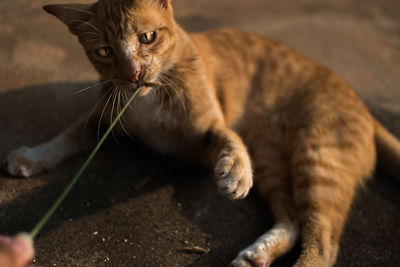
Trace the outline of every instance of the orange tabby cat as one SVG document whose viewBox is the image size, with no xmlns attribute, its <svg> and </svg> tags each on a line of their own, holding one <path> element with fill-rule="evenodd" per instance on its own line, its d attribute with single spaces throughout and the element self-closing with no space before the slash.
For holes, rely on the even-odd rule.
<svg viewBox="0 0 400 267">
<path fill-rule="evenodd" d="M 400 163 L 400 142 L 374 119 L 349 85 L 335 74 L 280 44 L 256 35 L 236 30 L 224 29 L 189 35 L 175 22 L 170 0 L 100 0 L 92 5 L 74 4 L 45 6 L 44 9 L 64 22 L 72 33 L 77 35 L 90 60 L 101 75 L 103 83 L 99 103 L 90 114 L 84 116 L 73 125 L 51 141 L 33 148 L 22 148 L 11 153 L 6 160 L 5 167 L 10 174 L 28 177 L 55 166 L 66 158 L 95 144 L 100 125 L 108 125 L 137 87 L 142 85 L 141 93 L 121 120 L 115 131 L 132 135 L 159 152 L 206 162 L 215 170 L 216 184 L 221 193 L 232 199 L 245 198 L 254 182 L 261 197 L 271 206 L 277 224 L 238 255 L 231 266 L 267 266 L 278 257 L 290 250 L 298 237 L 302 237 L 302 251 L 295 267 L 331 266 L 335 263 L 340 236 L 357 186 L 374 171 L 377 147 L 390 167 Z"/>
</svg>

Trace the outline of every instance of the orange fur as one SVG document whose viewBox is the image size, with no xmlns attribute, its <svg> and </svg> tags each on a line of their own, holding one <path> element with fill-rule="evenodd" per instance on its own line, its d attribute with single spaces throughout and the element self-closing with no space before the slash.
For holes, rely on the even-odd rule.
<svg viewBox="0 0 400 267">
<path fill-rule="evenodd" d="M 53 166 L 82 149 L 82 128 L 87 127 L 87 136 L 96 136 L 99 121 L 107 125 L 138 85 L 125 81 L 126 61 L 139 64 L 146 70 L 141 97 L 135 100 L 129 112 L 124 115 L 116 131 L 132 135 L 159 152 L 206 162 L 215 170 L 216 182 L 221 193 L 232 199 L 245 198 L 254 181 L 258 193 L 270 206 L 278 224 L 237 256 L 231 266 L 265 266 L 289 250 L 301 235 L 303 250 L 295 266 L 332 266 L 336 259 L 340 236 L 358 184 L 373 173 L 376 157 L 375 144 L 392 168 L 400 159 L 400 142 L 374 119 L 350 86 L 335 74 L 280 44 L 258 35 L 230 29 L 215 30 L 193 34 L 186 33 L 174 20 L 171 4 L 165 0 L 101 0 L 93 5 L 64 5 L 46 6 L 45 9 L 68 25 L 71 32 L 77 35 L 94 67 L 99 71 L 105 84 L 97 106 L 87 119 L 82 119 L 54 140 L 32 149 L 32 151 L 57 149 L 63 156 L 49 165 Z M 42 170 L 43 160 L 36 161 L 19 151 L 8 158 L 6 167 L 11 174 L 30 176 Z M 114 52 L 112 60 L 99 59 L 93 51 L 103 46 L 110 46 Z M 138 42 L 139 34 L 155 30 L 157 38 L 153 44 L 143 45 Z M 19 171 L 23 166 L 25 172 Z"/>
</svg>

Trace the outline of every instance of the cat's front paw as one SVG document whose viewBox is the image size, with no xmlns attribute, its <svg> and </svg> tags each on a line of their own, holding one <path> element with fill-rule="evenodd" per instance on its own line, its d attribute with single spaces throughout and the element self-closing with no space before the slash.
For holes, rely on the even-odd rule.
<svg viewBox="0 0 400 267">
<path fill-rule="evenodd" d="M 42 171 L 46 169 L 47 165 L 40 156 L 40 154 L 35 149 L 26 147 L 22 147 L 16 150 L 15 150 L 8 155 L 3 164 L 3 169 L 11 175 L 16 176 L 25 177 L 29 177 Z"/>
<path fill-rule="evenodd" d="M 253 184 L 253 176 L 251 164 L 250 159 L 247 152 L 239 151 L 226 152 L 224 151 L 220 154 L 218 162 L 215 168 L 215 175 L 218 188 L 221 193 L 227 197 L 233 199 L 238 199 L 243 198 L 247 195 Z"/>
</svg>

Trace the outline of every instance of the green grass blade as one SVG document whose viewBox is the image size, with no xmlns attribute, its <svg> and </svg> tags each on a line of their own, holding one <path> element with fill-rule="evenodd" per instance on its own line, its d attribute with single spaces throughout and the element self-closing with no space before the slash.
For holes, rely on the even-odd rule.
<svg viewBox="0 0 400 267">
<path fill-rule="evenodd" d="M 91 153 L 87 159 L 76 174 L 63 192 L 49 209 L 46 213 L 36 225 L 30 234 L 30 235 L 33 240 L 36 236 L 51 217 L 72 189 L 85 170 L 92 160 L 95 155 L 98 151 L 114 127 L 126 110 L 130 104 L 139 92 L 141 88 L 139 87 L 134 94 L 130 97 L 128 101 L 116 118 L 114 120 Z"/>
</svg>

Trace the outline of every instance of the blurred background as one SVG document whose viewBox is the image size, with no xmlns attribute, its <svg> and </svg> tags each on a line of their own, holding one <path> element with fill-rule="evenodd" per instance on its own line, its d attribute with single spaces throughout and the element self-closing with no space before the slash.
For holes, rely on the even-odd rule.
<svg viewBox="0 0 400 267">
<path fill-rule="evenodd" d="M 206 170 L 157 156 L 136 144 L 128 143 L 121 139 L 116 143 L 111 140 L 95 159 L 70 196 L 36 240 L 37 254 L 35 262 L 43 266 L 226 266 L 239 250 L 253 242 L 255 238 L 267 230 L 273 223 L 269 212 L 252 193 L 247 200 L 233 202 L 223 199 L 216 190 L 211 175 Z M 279 41 L 338 73 L 352 85 L 374 114 L 396 135 L 400 136 L 400 1 L 390 0 L 288 0 L 284 1 L 268 0 L 173 0 L 177 21 L 188 31 L 199 31 L 219 27 L 233 27 L 257 33 Z M 97 75 L 90 65 L 77 41 L 59 21 L 44 12 L 41 8 L 44 4 L 89 1 L 61 0 L 1 0 L 0 5 L 0 161 L 12 150 L 23 145 L 33 145 L 47 140 L 56 134 L 95 103 L 96 89 L 74 95 L 78 90 L 95 82 Z M 336 266 L 399 266 L 400 262 L 400 182 L 378 169 L 374 179 L 367 183 L 356 199 L 341 244 L 341 248 Z M 63 164 L 53 171 L 27 179 L 14 179 L 0 172 L 0 233 L 12 234 L 21 230 L 30 230 L 51 204 L 83 162 L 87 155 L 81 155 Z M 298 247 L 274 266 L 290 266 L 298 254 Z M 197 252 L 194 247 L 203 248 Z"/>
</svg>

